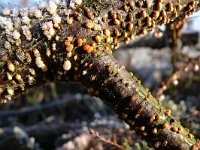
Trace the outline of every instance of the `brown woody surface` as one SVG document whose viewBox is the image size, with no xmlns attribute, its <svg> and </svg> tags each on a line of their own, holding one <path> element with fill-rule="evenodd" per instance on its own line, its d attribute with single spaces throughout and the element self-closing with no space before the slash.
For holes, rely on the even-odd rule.
<svg viewBox="0 0 200 150">
<path fill-rule="evenodd" d="M 156 99 L 152 97 L 150 92 L 142 87 L 140 80 L 128 73 L 124 67 L 119 65 L 112 55 L 112 50 L 119 47 L 120 42 L 127 43 L 137 35 L 145 34 L 159 25 L 168 23 L 175 20 L 182 19 L 193 12 L 199 10 L 200 4 L 199 0 L 180 0 L 176 1 L 172 0 L 165 1 L 161 0 L 140 0 L 136 1 L 102 0 L 95 1 L 87 0 L 83 2 L 72 0 L 65 4 L 58 4 L 53 1 L 45 3 L 39 5 L 39 8 L 26 9 L 19 12 L 16 10 L 3 9 L 0 20 L 0 101 L 5 102 L 32 87 L 41 85 L 50 80 L 78 81 L 83 83 L 93 95 L 100 97 L 107 104 L 118 114 L 120 118 L 126 122 L 139 133 L 148 141 L 150 146 L 154 146 L 157 149 L 195 149 L 198 144 L 193 136 L 170 115 L 170 110 L 166 110 Z"/>
</svg>

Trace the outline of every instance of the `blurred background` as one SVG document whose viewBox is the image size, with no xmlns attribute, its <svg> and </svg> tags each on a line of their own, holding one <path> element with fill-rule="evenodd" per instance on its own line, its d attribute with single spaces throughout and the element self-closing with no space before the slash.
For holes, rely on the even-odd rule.
<svg viewBox="0 0 200 150">
<path fill-rule="evenodd" d="M 36 150 L 45 149 L 49 150 L 53 149 L 60 150 L 94 150 L 126 149 L 147 150 L 154 149 L 148 147 L 146 142 L 142 141 L 138 135 L 136 135 L 134 131 L 130 131 L 129 127 L 118 118 L 100 99 L 89 96 L 87 89 L 78 83 L 73 84 L 71 83 L 55 82 L 57 83 L 50 83 L 44 86 L 30 90 L 24 95 L 15 100 L 13 100 L 6 104 L 0 104 L 0 149 L 4 150 L 13 149 L 32 149 Z M 160 27 L 145 36 L 137 37 L 127 45 L 122 44 L 120 48 L 114 51 L 114 55 L 121 64 L 126 66 L 128 70 L 133 72 L 142 82 L 143 85 L 151 90 L 153 95 L 161 101 L 164 106 L 171 109 L 173 116 L 181 121 L 183 125 L 187 128 L 198 138 L 200 138 L 200 73 L 199 69 L 200 61 L 200 13 L 195 13 L 186 20 L 183 20 L 174 24 Z M 29 7 L 34 5 L 40 0 L 0 0 L 0 9 L 7 7 Z"/>
</svg>

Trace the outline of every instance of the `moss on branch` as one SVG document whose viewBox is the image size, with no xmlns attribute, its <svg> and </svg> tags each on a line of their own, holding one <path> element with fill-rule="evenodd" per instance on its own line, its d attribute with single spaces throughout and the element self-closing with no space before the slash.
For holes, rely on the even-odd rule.
<svg viewBox="0 0 200 150">
<path fill-rule="evenodd" d="M 80 60 L 75 62 L 81 68 L 74 70 L 73 74 L 74 75 L 74 80 L 77 80 L 77 76 L 81 74 L 80 78 L 78 80 L 88 87 L 91 94 L 99 97 L 118 114 L 119 118 L 125 121 L 131 128 L 136 130 L 144 139 L 148 141 L 149 145 L 154 147 L 157 149 L 190 149 L 196 142 L 192 134 L 189 133 L 188 130 L 181 126 L 180 122 L 175 120 L 171 115 L 171 110 L 164 108 L 159 101 L 154 98 L 151 94 L 148 89 L 146 89 L 141 85 L 141 81 L 134 77 L 133 74 L 126 71 L 125 67 L 119 65 L 113 56 L 109 54 L 106 54 L 102 51 L 106 48 L 102 47 L 102 49 L 97 51 L 96 56 L 85 56 L 81 54 L 79 57 L 88 57 L 88 59 L 84 61 Z"/>
<path fill-rule="evenodd" d="M 139 0 L 135 2 L 131 1 L 111 0 L 112 1 L 102 0 L 95 1 L 89 0 L 84 1 L 78 0 L 67 1 L 67 3 L 61 2 L 58 4 L 52 0 L 39 4 L 38 8 L 25 9 L 20 11 L 16 10 L 3 9 L 0 18 L 0 96 L 1 102 L 6 102 L 22 92 L 34 86 L 38 86 L 50 80 L 63 80 L 80 81 L 89 88 L 92 93 L 102 98 L 120 117 L 123 120 L 144 136 L 152 147 L 166 149 L 186 149 L 195 148 L 196 141 L 192 135 L 170 116 L 170 111 L 163 108 L 159 102 L 151 96 L 150 92 L 142 87 L 141 82 L 132 76 L 122 67 L 117 62 L 112 55 L 112 50 L 119 48 L 121 41 L 126 44 L 136 36 L 145 34 L 160 25 L 183 18 L 200 9 L 200 2 L 197 0 L 181 0 L 177 1 L 171 0 L 167 1 L 159 0 Z"/>
</svg>

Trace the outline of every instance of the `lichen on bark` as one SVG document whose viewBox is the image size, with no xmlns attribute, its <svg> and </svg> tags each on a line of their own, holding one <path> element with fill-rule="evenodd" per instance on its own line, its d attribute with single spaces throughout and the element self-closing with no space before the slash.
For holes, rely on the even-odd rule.
<svg viewBox="0 0 200 150">
<path fill-rule="evenodd" d="M 17 9 L 9 10 L 3 9 L 0 18 L 0 96 L 1 102 L 6 102 L 22 92 L 27 90 L 34 86 L 38 86 L 50 80 L 78 81 L 83 83 L 89 90 L 94 95 L 98 96 L 116 112 L 122 120 L 123 120 L 144 137 L 148 141 L 150 146 L 153 146 L 158 149 L 195 149 L 198 145 L 194 137 L 175 120 L 170 114 L 170 110 L 166 110 L 151 94 L 148 89 L 143 88 L 141 81 L 126 71 L 124 67 L 119 65 L 112 55 L 112 50 L 118 48 L 122 41 L 126 44 L 136 36 L 145 34 L 157 26 L 181 19 L 200 9 L 200 2 L 197 0 L 181 0 L 177 1 L 149 0 L 128 1 L 114 0 L 109 1 L 105 0 L 94 1 L 90 0 L 83 1 L 79 0 L 73 0 L 65 2 L 56 2 L 51 0 L 40 3 L 37 7 L 29 8 L 19 11 Z"/>
</svg>

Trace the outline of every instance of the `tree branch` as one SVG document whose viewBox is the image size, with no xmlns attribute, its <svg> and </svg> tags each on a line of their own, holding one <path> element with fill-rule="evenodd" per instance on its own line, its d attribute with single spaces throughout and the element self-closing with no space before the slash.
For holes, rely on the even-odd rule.
<svg viewBox="0 0 200 150">
<path fill-rule="evenodd" d="M 3 16 L 0 17 L 0 80 L 0 98 L 2 102 L 6 102 L 18 94 L 34 86 L 40 85 L 50 80 L 62 80 L 79 81 L 89 88 L 92 93 L 99 96 L 106 103 L 129 125 L 143 135 L 150 145 L 160 149 L 186 149 L 195 148 L 196 141 L 192 135 L 170 116 L 170 111 L 163 108 L 159 102 L 151 96 L 150 92 L 142 87 L 141 82 L 131 75 L 122 67 L 117 62 L 111 54 L 113 49 L 117 49 L 120 42 L 127 43 L 137 35 L 143 35 L 159 25 L 164 24 L 184 18 L 200 8 L 200 4 L 199 0 L 162 1 L 164 0 L 146 1 L 138 0 L 138 2 L 114 0 L 109 1 L 105 0 L 91 1 L 93 0 L 79 1 L 70 1 L 66 4 L 57 4 L 52 0 L 48 3 L 42 4 L 37 8 L 30 10 L 22 10 L 19 15 L 12 11 L 11 13 L 7 10 L 3 10 Z"/>
<path fill-rule="evenodd" d="M 85 63 L 94 64 L 91 68 L 86 67 L 82 69 L 78 69 L 74 74 L 82 74 L 86 68 L 87 74 L 81 76 L 80 81 L 89 88 L 92 89 L 94 96 L 95 94 L 99 97 L 117 113 L 121 119 L 125 121 L 131 128 L 137 131 L 150 143 L 157 148 L 161 149 L 166 148 L 171 149 L 169 148 L 176 149 L 180 147 L 183 149 L 187 149 L 195 143 L 193 136 L 185 129 L 179 124 L 181 123 L 177 121 L 170 115 L 171 111 L 162 107 L 159 101 L 156 100 L 147 89 L 144 89 L 141 85 L 141 81 L 137 79 L 125 70 L 124 67 L 120 66 L 113 56 L 105 53 L 99 50 L 97 53 L 97 57 L 89 57 L 87 61 L 82 64 L 84 66 Z M 95 77 L 95 80 L 92 79 Z"/>
<path fill-rule="evenodd" d="M 7 111 L 8 110 L 2 111 L 0 111 L 0 118 L 2 119 L 10 117 L 19 117 L 27 115 L 32 115 L 30 114 L 36 113 L 41 111 L 46 112 L 51 111 L 57 108 L 64 108 L 68 106 L 69 105 L 73 105 L 73 103 L 81 101 L 89 100 L 93 100 L 95 99 L 87 95 L 82 95 L 84 96 L 78 95 L 68 95 L 67 97 L 62 100 L 55 100 L 49 103 L 42 104 L 30 107 L 30 106 L 25 107 L 18 109 L 11 110 Z"/>
<path fill-rule="evenodd" d="M 165 32 L 161 32 L 162 35 L 163 33 L 163 36 L 158 38 L 157 37 L 149 36 L 142 37 L 139 39 L 135 40 L 129 44 L 128 45 L 124 45 L 121 47 L 119 48 L 122 49 L 137 47 L 149 47 L 153 49 L 160 49 L 165 47 L 169 47 L 169 43 L 167 38 L 165 34 L 166 34 Z M 199 32 L 196 32 L 192 33 L 184 33 L 180 39 L 183 46 L 186 46 L 195 45 L 199 43 L 199 40 L 200 36 L 199 38 L 200 33 Z"/>
</svg>

